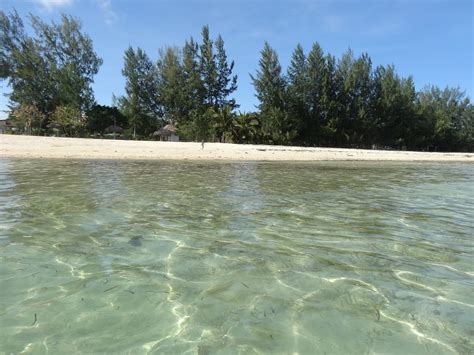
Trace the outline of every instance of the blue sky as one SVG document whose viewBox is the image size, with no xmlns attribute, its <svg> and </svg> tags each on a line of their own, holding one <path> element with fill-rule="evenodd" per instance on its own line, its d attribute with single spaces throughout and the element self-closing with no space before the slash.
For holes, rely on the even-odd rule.
<svg viewBox="0 0 474 355">
<path fill-rule="evenodd" d="M 229 58 L 235 60 L 235 72 L 238 76 L 239 87 L 235 96 L 243 111 L 254 110 L 257 103 L 249 76 L 257 67 L 260 51 L 266 39 L 278 52 L 282 66 L 286 68 L 293 50 L 299 41 L 307 52 L 314 41 L 318 41 L 324 50 L 339 57 L 349 46 L 358 54 L 368 52 L 375 64 L 394 64 L 401 75 L 414 77 L 417 90 L 430 83 L 440 86 L 460 86 L 472 99 L 473 95 L 473 6 L 471 0 L 380 0 L 376 1 L 356 0 L 268 0 L 264 1 L 238 0 L 67 0 L 0 0 L 0 9 L 7 12 L 15 7 L 22 16 L 32 13 L 41 16 L 45 21 L 57 20 L 62 12 L 81 18 L 84 31 L 93 39 L 95 50 L 105 62 L 95 80 L 94 89 L 97 102 L 101 104 L 112 104 L 112 94 L 123 94 L 124 79 L 121 74 L 124 50 L 130 45 L 134 47 L 140 46 L 155 60 L 158 56 L 158 49 L 165 46 L 180 45 L 190 36 L 199 38 L 202 25 L 209 24 L 212 37 L 221 34 L 224 39 Z M 0 100 L 0 110 L 5 110 L 8 99 L 2 96 Z M 9 91 L 4 81 L 0 89 L 1 94 Z"/>
</svg>

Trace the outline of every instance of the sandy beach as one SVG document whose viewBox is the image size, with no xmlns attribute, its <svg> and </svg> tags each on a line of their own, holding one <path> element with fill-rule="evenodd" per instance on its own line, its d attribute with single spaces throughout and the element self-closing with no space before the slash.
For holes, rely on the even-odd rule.
<svg viewBox="0 0 474 355">
<path fill-rule="evenodd" d="M 115 159 L 144 160 L 203 160 L 298 161 L 348 160 L 357 161 L 453 161 L 474 162 L 474 153 L 431 153 L 423 152 L 325 148 L 310 148 L 290 146 L 250 145 L 239 144 L 205 143 L 203 148 L 201 143 L 187 142 L 167 142 L 66 138 L 28 136 L 0 135 L 0 158 L 53 158 L 76 159 Z"/>
</svg>

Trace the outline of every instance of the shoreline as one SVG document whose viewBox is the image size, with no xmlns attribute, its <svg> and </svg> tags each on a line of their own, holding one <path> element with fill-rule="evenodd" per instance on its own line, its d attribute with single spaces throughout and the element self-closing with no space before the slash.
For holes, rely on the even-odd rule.
<svg viewBox="0 0 474 355">
<path fill-rule="evenodd" d="M 203 150 L 201 143 L 191 142 L 171 142 L 76 138 L 27 136 L 0 134 L 0 158 L 74 159 L 132 160 L 206 160 L 229 161 L 431 161 L 474 162 L 474 153 L 467 152 L 457 153 L 450 153 L 356 149 L 342 148 L 327 148 L 288 146 L 219 143 L 205 143 Z"/>
</svg>

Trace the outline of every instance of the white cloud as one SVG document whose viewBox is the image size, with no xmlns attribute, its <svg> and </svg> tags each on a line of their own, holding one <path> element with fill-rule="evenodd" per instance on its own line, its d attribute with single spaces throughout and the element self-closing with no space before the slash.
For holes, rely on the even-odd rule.
<svg viewBox="0 0 474 355">
<path fill-rule="evenodd" d="M 72 4 L 74 0 L 33 0 L 43 8 L 49 11 L 53 10 L 55 8 L 67 6 Z"/>
<path fill-rule="evenodd" d="M 97 3 L 99 7 L 104 15 L 106 24 L 110 25 L 114 23 L 118 20 L 118 17 L 117 13 L 113 10 L 112 5 L 112 1 L 110 0 L 97 0 Z"/>
</svg>

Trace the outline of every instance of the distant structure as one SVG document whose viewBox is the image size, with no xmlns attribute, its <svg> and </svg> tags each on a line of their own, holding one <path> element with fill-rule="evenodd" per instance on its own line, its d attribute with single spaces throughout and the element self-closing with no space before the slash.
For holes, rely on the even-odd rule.
<svg viewBox="0 0 474 355">
<path fill-rule="evenodd" d="M 179 137 L 177 134 L 177 128 L 173 124 L 169 124 L 158 130 L 153 133 L 153 137 L 157 138 L 161 141 L 179 142 Z"/>
<path fill-rule="evenodd" d="M 120 134 L 119 135 L 123 133 L 123 128 L 115 124 L 114 125 L 108 126 L 104 131 L 106 134 L 111 135 L 112 135 L 114 139 L 116 138 L 116 134 Z"/>
<path fill-rule="evenodd" d="M 13 127 L 10 120 L 8 119 L 0 119 L 0 134 L 2 134 L 6 132 L 7 130 L 11 130 Z"/>
</svg>

